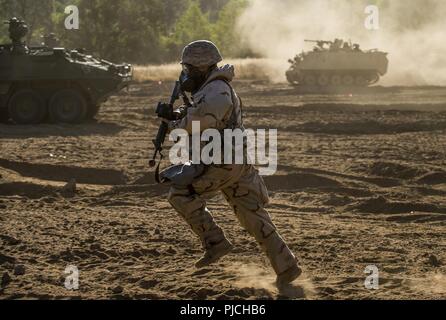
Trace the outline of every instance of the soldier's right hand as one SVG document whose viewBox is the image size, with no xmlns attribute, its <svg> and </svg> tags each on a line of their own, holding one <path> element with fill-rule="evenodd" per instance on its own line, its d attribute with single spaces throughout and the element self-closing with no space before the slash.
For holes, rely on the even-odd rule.
<svg viewBox="0 0 446 320">
<path fill-rule="evenodd" d="M 181 106 L 177 109 L 174 112 L 176 119 L 174 120 L 178 120 L 184 118 L 187 114 L 187 107 L 183 105 Z"/>
<path fill-rule="evenodd" d="M 175 116 L 174 114 L 172 105 L 171 105 L 167 103 L 159 103 L 157 107 L 156 113 L 159 118 L 165 119 L 170 121 L 175 120 Z"/>
</svg>

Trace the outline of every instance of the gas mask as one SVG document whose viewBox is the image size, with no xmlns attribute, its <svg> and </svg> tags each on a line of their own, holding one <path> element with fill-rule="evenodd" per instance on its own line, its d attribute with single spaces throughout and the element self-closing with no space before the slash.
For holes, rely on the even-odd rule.
<svg viewBox="0 0 446 320">
<path fill-rule="evenodd" d="M 180 75 L 179 81 L 180 81 L 182 91 L 191 93 L 195 93 L 202 85 L 206 79 L 206 72 L 202 72 L 197 68 L 191 65 L 183 64 L 183 69 Z"/>
</svg>

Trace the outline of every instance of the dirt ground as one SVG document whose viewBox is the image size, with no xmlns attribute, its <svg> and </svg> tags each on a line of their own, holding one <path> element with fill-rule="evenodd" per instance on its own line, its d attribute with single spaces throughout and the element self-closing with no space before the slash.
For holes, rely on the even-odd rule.
<svg viewBox="0 0 446 320">
<path fill-rule="evenodd" d="M 210 209 L 235 246 L 235 250 L 214 266 L 198 270 L 192 265 L 201 255 L 200 245 L 187 226 L 166 201 L 166 187 L 156 185 L 147 165 L 158 123 L 153 116 L 155 103 L 168 98 L 172 84 L 156 82 L 133 86 L 130 90 L 110 99 L 101 110 L 96 121 L 80 125 L 60 125 L 18 126 L 10 124 L 0 125 L 0 298 L 51 299 L 75 298 L 196 299 L 446 299 L 446 88 L 430 87 L 417 88 L 377 87 L 353 93 L 313 94 L 298 91 L 286 85 L 251 81 L 240 81 L 233 84 L 244 102 L 246 128 L 278 128 L 279 167 L 276 176 L 265 177 L 271 196 L 270 212 L 280 232 L 300 260 L 305 273 L 294 285 L 279 291 L 273 284 L 275 276 L 254 240 L 239 225 L 234 214 L 220 196 L 209 201 Z M 79 269 L 79 290 L 71 291 L 64 287 L 65 269 L 70 264 Z M 379 290 L 364 288 L 367 265 L 377 265 L 379 272 Z M 77 183 L 77 190 L 64 190 L 63 186 L 73 178 Z"/>
</svg>

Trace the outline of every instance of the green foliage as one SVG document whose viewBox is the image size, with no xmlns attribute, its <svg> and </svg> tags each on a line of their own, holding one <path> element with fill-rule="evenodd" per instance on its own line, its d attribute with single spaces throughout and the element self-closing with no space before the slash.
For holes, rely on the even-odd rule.
<svg viewBox="0 0 446 320">
<path fill-rule="evenodd" d="M 106 59 L 114 61 L 125 61 L 135 63 L 154 63 L 178 61 L 183 46 L 192 41 L 200 39 L 208 39 L 213 41 L 218 45 L 225 56 L 237 57 L 243 54 L 243 48 L 240 48 L 240 42 L 234 29 L 237 18 L 242 11 L 248 0 L 113 0 L 0 0 L 0 17 L 2 21 L 14 16 L 24 19 L 27 23 L 30 31 L 26 40 L 30 44 L 39 44 L 41 40 L 41 35 L 52 32 L 56 33 L 62 45 L 68 48 L 83 48 Z M 66 15 L 63 11 L 67 5 L 77 5 L 79 9 L 80 21 L 80 30 L 66 30 L 64 26 Z M 0 43 L 9 42 L 7 29 L 7 25 L 0 25 Z"/>
<path fill-rule="evenodd" d="M 106 59 L 117 61 L 125 60 L 137 63 L 143 63 L 147 61 L 157 62 L 160 58 L 159 37 L 163 13 L 162 0 L 147 0 L 143 1 L 127 0 L 114 1 L 104 0 L 77 0 L 79 10 L 80 24 L 80 30 L 64 30 L 64 24 L 65 14 L 58 24 L 59 28 L 58 33 L 65 46 L 75 48 L 84 48 Z"/>
<path fill-rule="evenodd" d="M 247 49 L 242 47 L 240 39 L 235 29 L 238 18 L 247 5 L 247 0 L 230 0 L 222 9 L 219 13 L 218 18 L 213 27 L 214 40 L 221 48 L 222 53 L 224 56 L 237 57 L 246 55 Z"/>
<path fill-rule="evenodd" d="M 201 8 L 203 12 L 208 14 L 209 18 L 212 23 L 215 23 L 218 18 L 219 13 L 222 8 L 231 0 L 199 0 L 199 3 Z"/>
<path fill-rule="evenodd" d="M 182 48 L 189 43 L 195 40 L 204 39 L 211 39 L 212 31 L 208 16 L 202 12 L 198 2 L 194 1 L 191 1 L 188 8 L 175 24 L 174 31 L 170 35 L 163 38 L 164 47 L 167 49 L 167 53 L 170 60 L 178 59 L 180 53 Z"/>
<path fill-rule="evenodd" d="M 16 16 L 26 21 L 29 29 L 29 32 L 26 40 L 30 43 L 33 39 L 39 43 L 40 39 L 40 32 L 44 29 L 48 29 L 51 27 L 52 23 L 51 19 L 48 19 L 53 9 L 53 0 L 41 0 L 37 1 L 33 0 L 0 0 L 0 19 L 2 23 L 0 30 L 0 38 L 3 42 L 8 40 L 8 26 L 3 24 L 3 21 L 8 20 L 12 17 Z"/>
</svg>

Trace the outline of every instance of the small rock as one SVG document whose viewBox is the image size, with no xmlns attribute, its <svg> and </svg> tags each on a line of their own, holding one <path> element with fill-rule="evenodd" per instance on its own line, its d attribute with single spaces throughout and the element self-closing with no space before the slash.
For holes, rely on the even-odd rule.
<svg viewBox="0 0 446 320">
<path fill-rule="evenodd" d="M 119 294 L 123 292 L 123 287 L 121 286 L 117 286 L 113 288 L 112 287 L 112 292 L 115 294 Z"/>
<path fill-rule="evenodd" d="M 151 279 L 147 280 L 145 279 L 140 281 L 139 286 L 144 289 L 148 289 L 152 288 L 158 284 L 159 282 L 157 280 Z"/>
<path fill-rule="evenodd" d="M 160 232 L 159 228 L 156 228 L 154 232 L 155 235 L 159 235 L 160 233 Z"/>
<path fill-rule="evenodd" d="M 336 292 L 333 288 L 329 287 L 323 287 L 321 291 L 326 294 L 329 295 L 334 295 Z"/>
<path fill-rule="evenodd" d="M 216 292 L 210 289 L 202 288 L 201 288 L 196 292 L 196 296 L 201 300 L 203 300 L 207 298 L 207 297 L 212 295 L 216 293 Z"/>
<path fill-rule="evenodd" d="M 101 250 L 101 248 L 100 244 L 96 243 L 90 245 L 90 250 L 96 251 Z"/>
<path fill-rule="evenodd" d="M 435 255 L 430 255 L 428 261 L 430 265 L 434 267 L 438 267 L 441 266 L 441 263 Z"/>
<path fill-rule="evenodd" d="M 170 254 L 174 254 L 178 252 L 171 246 L 165 251 Z"/>
<path fill-rule="evenodd" d="M 16 265 L 14 268 L 14 275 L 24 275 L 25 273 L 25 266 L 20 264 L 21 265 Z"/>
<path fill-rule="evenodd" d="M 71 179 L 62 189 L 62 192 L 67 193 L 69 193 L 74 194 L 76 191 L 76 181 L 75 179 Z"/>
<path fill-rule="evenodd" d="M 0 286 L 3 287 L 7 286 L 11 281 L 11 278 L 8 272 L 4 272 L 2 278 L 1 277 L 1 282 Z"/>
</svg>

